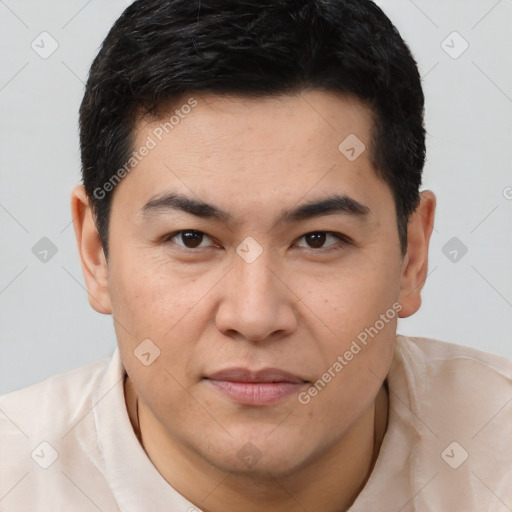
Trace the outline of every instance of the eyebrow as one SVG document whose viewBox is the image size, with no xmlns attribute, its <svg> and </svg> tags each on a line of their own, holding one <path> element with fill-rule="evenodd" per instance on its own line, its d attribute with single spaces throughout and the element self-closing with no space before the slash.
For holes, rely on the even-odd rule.
<svg viewBox="0 0 512 512">
<path fill-rule="evenodd" d="M 300 221 L 327 215 L 340 214 L 362 219 L 367 218 L 371 211 L 369 207 L 346 195 L 334 194 L 322 199 L 308 202 L 282 212 L 275 225 Z M 176 193 L 170 193 L 159 197 L 155 197 L 148 201 L 141 209 L 143 216 L 151 216 L 155 214 L 165 214 L 171 211 L 181 211 L 201 218 L 217 220 L 226 224 L 232 224 L 235 220 L 230 213 L 211 204 Z"/>
</svg>

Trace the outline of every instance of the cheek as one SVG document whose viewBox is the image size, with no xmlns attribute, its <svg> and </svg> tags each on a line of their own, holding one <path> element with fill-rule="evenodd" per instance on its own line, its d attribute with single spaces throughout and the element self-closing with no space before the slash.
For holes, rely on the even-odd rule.
<svg viewBox="0 0 512 512">
<path fill-rule="evenodd" d="M 394 256 L 382 257 L 376 253 L 376 258 L 365 258 L 354 264 L 341 266 L 330 270 L 323 275 L 317 275 L 314 280 L 306 274 L 296 278 L 295 283 L 300 290 L 299 295 L 311 312 L 317 319 L 317 323 L 323 326 L 322 330 L 328 338 L 334 336 L 339 340 L 347 342 L 378 321 L 381 315 L 389 311 L 387 319 L 396 320 L 393 305 L 398 299 L 400 288 L 400 268 L 399 261 Z M 385 330 L 389 330 L 387 321 Z M 337 344 L 336 349 L 342 348 Z"/>
<path fill-rule="evenodd" d="M 158 401 L 159 390 L 166 389 L 166 395 L 172 395 L 177 382 L 187 383 L 189 379 L 188 372 L 197 340 L 201 335 L 200 330 L 202 325 L 198 317 L 203 314 L 200 300 L 204 292 L 203 285 L 195 280 L 185 280 L 160 266 L 136 264 L 132 261 L 114 266 L 109 276 L 115 328 L 119 346 L 127 371 L 140 388 L 142 395 L 144 388 L 151 389 L 152 400 Z M 137 356 L 142 357 L 140 347 L 150 339 L 148 349 L 154 362 L 147 366 Z"/>
<path fill-rule="evenodd" d="M 116 263 L 109 275 L 109 285 L 114 314 L 120 321 L 124 320 L 129 327 L 129 331 L 135 336 L 152 337 L 159 339 L 166 338 L 176 330 L 181 330 L 182 325 L 195 325 L 194 321 L 201 313 L 201 301 L 208 290 L 214 287 L 219 278 L 215 275 L 184 275 L 170 265 L 169 260 L 150 258 L 134 258 Z"/>
<path fill-rule="evenodd" d="M 340 434 L 340 429 L 347 428 L 361 415 L 374 398 L 387 374 L 393 356 L 397 317 L 397 311 L 381 300 L 362 302 L 358 306 L 353 300 L 340 309 L 340 317 L 332 319 L 333 330 L 337 335 L 317 339 L 317 350 L 322 350 L 321 364 L 317 365 L 316 379 L 299 400 L 308 411 L 311 428 L 319 430 L 317 425 L 319 418 L 327 428 L 323 428 L 324 434 L 326 429 L 333 436 L 332 441 Z M 385 320 L 381 319 L 380 314 L 385 314 Z M 384 308 L 376 307 L 381 304 Z"/>
<path fill-rule="evenodd" d="M 359 266 L 355 265 L 345 271 L 336 273 L 336 278 L 318 287 L 319 293 L 309 293 L 317 314 L 329 328 L 328 334 L 321 339 L 324 365 L 319 370 L 314 393 L 309 406 L 313 416 L 317 416 L 327 409 L 332 411 L 332 420 L 334 425 L 341 421 L 348 423 L 356 418 L 374 397 L 387 373 L 393 354 L 399 306 L 397 301 L 399 290 L 400 262 L 394 254 L 380 256 L 372 261 L 368 259 Z"/>
</svg>

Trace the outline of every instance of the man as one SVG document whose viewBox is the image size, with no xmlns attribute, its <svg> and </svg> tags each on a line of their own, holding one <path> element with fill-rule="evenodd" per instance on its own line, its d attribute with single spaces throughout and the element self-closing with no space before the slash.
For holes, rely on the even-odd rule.
<svg viewBox="0 0 512 512">
<path fill-rule="evenodd" d="M 430 191 L 419 192 L 425 155 L 422 88 L 414 59 L 388 18 L 370 1 L 207 2 L 140 0 L 129 7 L 112 28 L 92 66 L 80 112 L 83 182 L 72 193 L 72 212 L 82 266 L 92 308 L 112 316 L 119 346 L 112 356 L 1 397 L 0 510 L 209 511 L 498 511 L 512 507 L 510 435 L 511 366 L 502 358 L 444 342 L 396 335 L 397 319 L 418 311 L 428 266 L 428 247 L 434 221 L 435 195 Z"/>
</svg>

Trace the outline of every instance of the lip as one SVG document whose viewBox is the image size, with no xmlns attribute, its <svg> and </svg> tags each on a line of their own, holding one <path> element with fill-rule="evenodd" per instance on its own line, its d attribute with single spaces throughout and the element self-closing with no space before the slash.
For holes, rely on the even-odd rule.
<svg viewBox="0 0 512 512">
<path fill-rule="evenodd" d="M 254 371 L 243 368 L 230 368 L 211 374 L 205 378 L 214 388 L 233 400 L 243 405 L 262 406 L 275 404 L 283 400 L 294 393 L 298 393 L 302 387 L 306 385 L 307 381 L 286 371 L 274 368 L 268 368 L 258 371 Z"/>
</svg>

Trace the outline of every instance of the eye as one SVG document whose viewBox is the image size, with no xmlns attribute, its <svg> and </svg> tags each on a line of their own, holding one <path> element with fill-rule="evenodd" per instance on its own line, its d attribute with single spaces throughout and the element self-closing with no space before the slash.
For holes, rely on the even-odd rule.
<svg viewBox="0 0 512 512">
<path fill-rule="evenodd" d="M 342 246 L 350 243 L 350 239 L 341 234 L 325 231 L 317 231 L 304 234 L 299 240 L 304 240 L 306 245 L 299 243 L 295 245 L 308 249 L 322 249 L 326 252 L 332 250 L 340 249 Z M 165 236 L 162 242 L 171 242 L 185 249 L 197 249 L 211 247 L 215 246 L 211 238 L 203 232 L 196 230 L 181 230 Z"/>
<path fill-rule="evenodd" d="M 182 230 L 171 234 L 165 237 L 164 240 L 166 242 L 170 241 L 181 247 L 188 249 L 202 248 L 211 246 L 214 244 L 203 244 L 204 241 L 209 239 L 211 240 L 209 236 L 204 233 L 200 231 L 194 230 Z"/>
<path fill-rule="evenodd" d="M 348 237 L 340 234 L 324 231 L 317 231 L 309 233 L 302 236 L 299 240 L 304 239 L 307 245 L 301 245 L 300 243 L 296 244 L 300 247 L 304 247 L 308 248 L 317 249 L 334 250 L 339 247 L 344 245 L 350 243 Z M 327 246 L 323 246 L 327 241 L 332 241 Z M 338 245 L 338 247 L 334 247 L 334 246 Z M 342 242 L 338 244 L 337 242 Z"/>
</svg>

